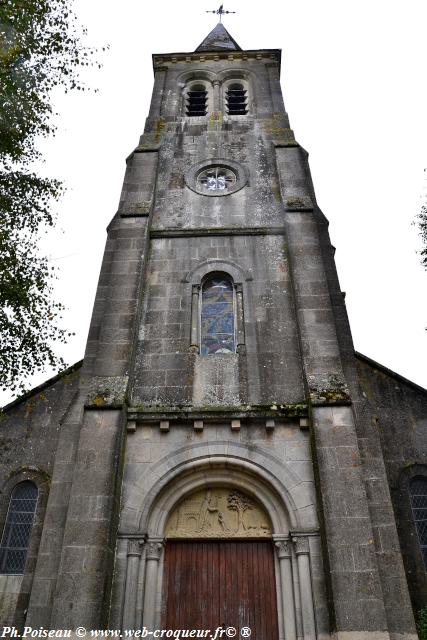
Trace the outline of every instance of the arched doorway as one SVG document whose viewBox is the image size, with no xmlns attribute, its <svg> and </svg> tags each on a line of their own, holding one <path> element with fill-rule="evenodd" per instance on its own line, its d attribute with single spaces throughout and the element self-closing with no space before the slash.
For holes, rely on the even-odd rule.
<svg viewBox="0 0 427 640">
<path fill-rule="evenodd" d="M 162 626 L 166 629 L 185 629 L 210 630 L 235 628 L 238 635 L 247 628 L 251 630 L 252 637 L 262 640 L 275 640 L 279 638 L 274 552 L 270 519 L 258 502 L 241 491 L 224 487 L 207 487 L 188 496 L 175 507 L 167 522 L 164 567 L 164 617 Z"/>
<path fill-rule="evenodd" d="M 143 492 L 141 482 L 135 482 L 122 513 L 122 533 L 120 548 L 126 559 L 123 587 L 122 625 L 125 630 L 144 626 L 150 630 L 164 627 L 168 604 L 169 588 L 166 584 L 169 579 L 168 557 L 172 542 L 195 543 L 209 542 L 237 544 L 247 542 L 261 550 L 261 542 L 268 546 L 273 556 L 276 595 L 277 621 L 280 640 L 296 640 L 298 636 L 308 640 L 315 640 L 316 634 L 311 569 L 311 539 L 318 540 L 317 522 L 315 518 L 300 520 L 300 512 L 305 514 L 307 507 L 307 494 L 302 491 L 298 478 L 282 460 L 279 465 L 271 458 L 263 458 L 254 447 L 245 451 L 245 458 L 241 456 L 243 446 L 228 444 L 229 455 L 212 455 L 211 444 L 209 450 L 198 449 L 198 459 L 189 459 L 178 450 L 173 459 L 169 456 L 153 475 L 147 475 L 148 485 Z M 252 509 L 245 508 L 244 515 L 235 509 L 229 509 L 228 497 L 234 491 L 252 501 Z M 208 492 L 219 492 L 220 500 L 202 508 Z M 195 583 L 194 590 L 204 589 Z"/>
</svg>

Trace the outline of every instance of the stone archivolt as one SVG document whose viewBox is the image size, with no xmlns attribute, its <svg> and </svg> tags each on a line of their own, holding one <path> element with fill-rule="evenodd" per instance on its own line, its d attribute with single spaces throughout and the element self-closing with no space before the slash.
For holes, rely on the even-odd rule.
<svg viewBox="0 0 427 640">
<path fill-rule="evenodd" d="M 251 498 L 241 492 L 225 488 L 217 488 L 203 490 L 193 494 L 181 501 L 171 514 L 166 527 L 166 538 L 262 538 L 271 537 L 272 530 L 269 518 L 261 506 Z"/>
</svg>

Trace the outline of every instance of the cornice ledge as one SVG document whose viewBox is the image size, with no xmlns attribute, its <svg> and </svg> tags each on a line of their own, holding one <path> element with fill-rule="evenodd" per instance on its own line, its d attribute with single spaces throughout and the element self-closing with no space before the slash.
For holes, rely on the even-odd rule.
<svg viewBox="0 0 427 640">
<path fill-rule="evenodd" d="M 198 228 L 152 228 L 150 232 L 151 238 L 195 237 L 206 236 L 231 236 L 264 235 L 285 235 L 285 227 L 200 227 Z"/>
</svg>

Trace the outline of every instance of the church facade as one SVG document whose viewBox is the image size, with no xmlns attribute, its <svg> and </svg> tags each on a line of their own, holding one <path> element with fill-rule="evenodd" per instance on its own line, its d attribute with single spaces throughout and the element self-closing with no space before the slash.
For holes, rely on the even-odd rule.
<svg viewBox="0 0 427 640">
<path fill-rule="evenodd" d="M 388 640 L 416 637 L 414 614 L 427 604 L 427 391 L 354 351 L 343 294 L 340 288 L 326 219 L 317 205 L 306 155 L 291 130 L 280 87 L 281 51 L 274 49 L 242 50 L 220 23 L 194 52 L 153 55 L 154 85 L 150 110 L 140 142 L 128 159 L 119 209 L 110 224 L 84 360 L 3 409 L 0 424 L 0 622 L 5 626 L 57 629 L 209 629 L 224 637 L 233 628 L 259 640 L 312 640 L 323 638 Z"/>
</svg>

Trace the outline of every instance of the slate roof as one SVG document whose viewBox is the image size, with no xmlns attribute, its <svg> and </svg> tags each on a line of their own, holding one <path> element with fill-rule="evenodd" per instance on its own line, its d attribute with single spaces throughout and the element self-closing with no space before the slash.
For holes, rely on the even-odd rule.
<svg viewBox="0 0 427 640">
<path fill-rule="evenodd" d="M 222 23 L 218 23 L 215 28 L 211 31 L 195 51 L 197 52 L 202 51 L 213 51 L 234 50 L 239 51 L 242 49 L 231 36 L 225 28 Z"/>
</svg>

